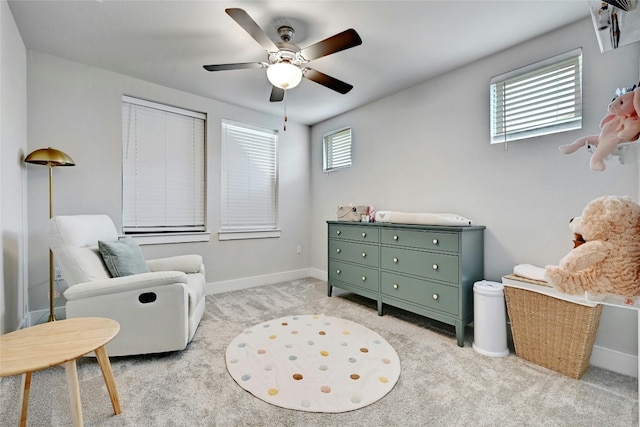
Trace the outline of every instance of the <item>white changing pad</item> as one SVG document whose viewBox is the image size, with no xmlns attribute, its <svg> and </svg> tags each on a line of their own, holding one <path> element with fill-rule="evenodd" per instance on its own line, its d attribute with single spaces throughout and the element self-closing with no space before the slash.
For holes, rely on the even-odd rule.
<svg viewBox="0 0 640 427">
<path fill-rule="evenodd" d="M 375 221 L 383 223 L 413 224 L 422 225 L 442 225 L 465 226 L 472 225 L 472 221 L 459 215 L 446 213 L 409 213 L 394 211 L 376 211 L 375 216 Z"/>
</svg>

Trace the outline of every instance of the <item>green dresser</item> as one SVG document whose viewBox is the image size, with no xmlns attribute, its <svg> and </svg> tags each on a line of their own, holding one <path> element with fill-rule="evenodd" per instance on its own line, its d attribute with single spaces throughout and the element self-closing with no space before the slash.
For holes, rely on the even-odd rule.
<svg viewBox="0 0 640 427">
<path fill-rule="evenodd" d="M 432 226 L 328 221 L 328 295 L 331 296 L 333 286 L 373 299 L 377 301 L 378 314 L 383 315 L 383 304 L 389 304 L 455 326 L 458 345 L 464 346 L 464 329 L 473 319 L 473 283 L 484 278 L 484 226 Z"/>
</svg>

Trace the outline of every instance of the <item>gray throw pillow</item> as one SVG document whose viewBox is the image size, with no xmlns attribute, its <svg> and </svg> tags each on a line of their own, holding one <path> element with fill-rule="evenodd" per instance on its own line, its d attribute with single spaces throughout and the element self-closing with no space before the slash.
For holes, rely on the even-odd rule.
<svg viewBox="0 0 640 427">
<path fill-rule="evenodd" d="M 110 242 L 98 241 L 98 245 L 99 251 L 112 277 L 119 277 L 143 273 L 150 272 L 140 248 L 133 238 L 125 237 L 115 242 Z"/>
</svg>

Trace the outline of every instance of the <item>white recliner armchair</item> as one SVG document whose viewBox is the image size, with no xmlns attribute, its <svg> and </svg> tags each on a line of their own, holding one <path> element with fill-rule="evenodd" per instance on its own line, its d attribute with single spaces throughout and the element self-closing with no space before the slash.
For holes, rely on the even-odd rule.
<svg viewBox="0 0 640 427">
<path fill-rule="evenodd" d="M 106 346 L 109 356 L 133 355 L 181 350 L 192 340 L 205 310 L 205 281 L 204 266 L 200 255 L 188 255 L 145 261 L 150 272 L 112 278 L 98 249 L 98 241 L 118 242 L 118 235 L 113 222 L 108 215 L 74 215 L 53 217 L 50 221 L 47 237 L 49 245 L 69 287 L 64 293 L 66 300 L 66 318 L 89 317 L 107 317 L 120 322 L 120 333 Z"/>
</svg>

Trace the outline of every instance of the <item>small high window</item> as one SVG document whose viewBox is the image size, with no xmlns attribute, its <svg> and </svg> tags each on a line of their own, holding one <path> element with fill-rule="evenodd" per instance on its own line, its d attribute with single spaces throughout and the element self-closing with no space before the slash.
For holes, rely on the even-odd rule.
<svg viewBox="0 0 640 427">
<path fill-rule="evenodd" d="M 352 139 L 351 127 L 347 127 L 336 131 L 329 132 L 323 136 L 323 171 L 326 172 L 342 168 L 350 167 L 352 163 L 351 155 Z"/>
<path fill-rule="evenodd" d="M 582 128 L 582 52 L 580 48 L 492 78 L 490 82 L 491 102 L 491 143 L 499 143 Z"/>
</svg>

